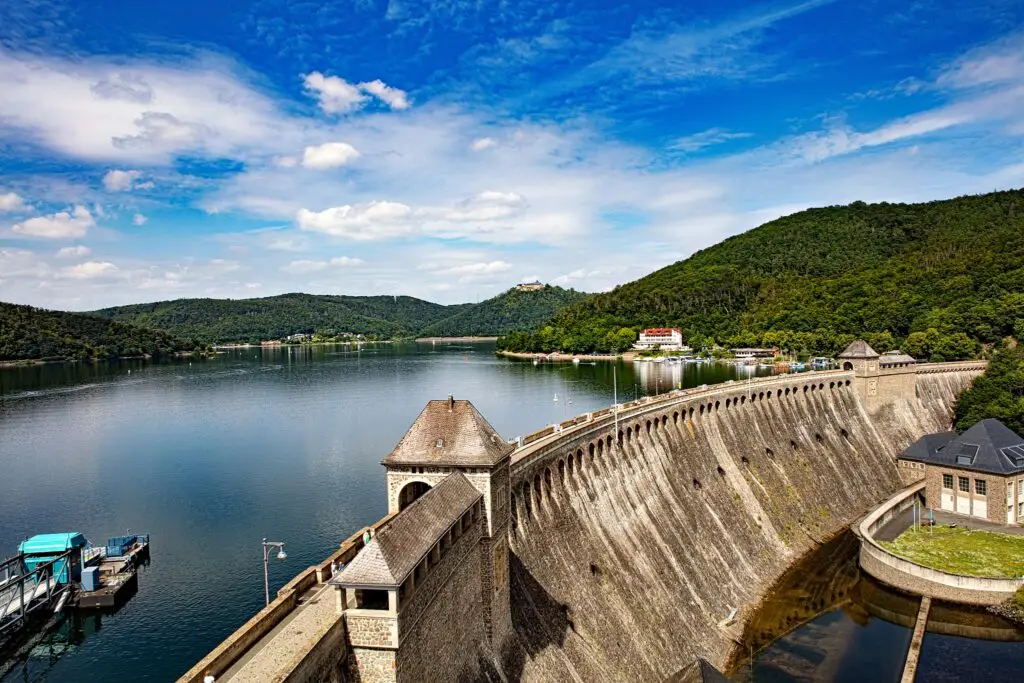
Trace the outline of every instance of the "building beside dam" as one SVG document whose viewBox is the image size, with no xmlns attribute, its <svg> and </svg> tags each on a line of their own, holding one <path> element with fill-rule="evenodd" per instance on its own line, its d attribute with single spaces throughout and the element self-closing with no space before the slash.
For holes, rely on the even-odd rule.
<svg viewBox="0 0 1024 683">
<path fill-rule="evenodd" d="M 432 400 L 384 462 L 389 515 L 372 525 L 373 538 L 364 544 L 362 529 L 322 563 L 308 569 L 279 591 L 278 598 L 185 674 L 180 682 L 265 680 L 304 683 L 352 681 L 570 680 L 597 681 L 663 680 L 693 669 L 698 658 L 723 669 L 754 606 L 795 560 L 838 532 L 902 486 L 897 457 L 922 435 L 949 429 L 956 398 L 984 368 L 984 362 L 939 363 L 887 362 L 862 341 L 843 354 L 843 369 L 768 377 L 668 393 L 584 414 L 509 442 L 500 437 L 468 400 Z"/>
<path fill-rule="evenodd" d="M 925 497 L 934 508 L 999 524 L 1011 525 L 1024 521 L 1024 439 L 997 420 L 985 418 L 960 435 L 950 430 L 924 435 L 899 456 L 898 463 L 902 477 L 906 483 L 922 480 L 926 482 Z"/>
</svg>

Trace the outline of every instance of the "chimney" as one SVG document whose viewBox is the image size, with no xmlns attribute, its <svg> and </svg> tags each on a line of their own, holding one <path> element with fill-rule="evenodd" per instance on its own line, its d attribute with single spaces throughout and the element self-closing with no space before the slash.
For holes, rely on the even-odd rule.
<svg viewBox="0 0 1024 683">
<path fill-rule="evenodd" d="M 453 411 L 454 407 L 454 399 L 453 395 L 449 395 L 448 397 L 448 401 L 449 411 Z"/>
</svg>

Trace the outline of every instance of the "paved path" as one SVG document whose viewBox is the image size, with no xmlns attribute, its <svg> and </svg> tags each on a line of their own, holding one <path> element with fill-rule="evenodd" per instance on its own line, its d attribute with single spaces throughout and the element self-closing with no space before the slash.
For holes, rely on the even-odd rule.
<svg viewBox="0 0 1024 683">
<path fill-rule="evenodd" d="M 933 510 L 934 519 L 937 524 L 955 524 L 959 527 L 981 530 L 986 530 L 1015 535 L 1024 535 L 1024 527 L 999 525 L 981 519 L 958 515 L 939 510 Z M 913 509 L 907 509 L 896 516 L 888 523 L 874 534 L 874 538 L 879 541 L 893 541 L 904 531 L 910 528 L 913 522 Z M 924 519 L 928 519 L 931 513 L 926 509 L 924 513 Z"/>
<path fill-rule="evenodd" d="M 218 682 L 227 681 L 234 683 L 260 683 L 270 680 L 278 680 L 287 673 L 285 669 L 300 652 L 308 652 L 312 646 L 341 616 L 337 613 L 333 589 L 327 584 L 315 586 L 299 599 L 299 605 L 218 678 Z"/>
</svg>

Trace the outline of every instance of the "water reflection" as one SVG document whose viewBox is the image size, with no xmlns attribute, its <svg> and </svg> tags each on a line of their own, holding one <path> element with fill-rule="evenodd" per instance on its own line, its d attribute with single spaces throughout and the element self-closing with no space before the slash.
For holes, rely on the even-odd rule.
<svg viewBox="0 0 1024 683">
<path fill-rule="evenodd" d="M 740 645 L 735 649 L 729 667 L 734 681 L 899 681 L 919 608 L 919 598 L 891 588 L 860 572 L 857 563 L 858 541 L 848 530 L 800 561 L 782 576 L 760 609 L 749 620 Z M 1024 668 L 1024 630 L 979 608 L 933 602 L 916 681 L 975 680 L 1014 680 L 1010 672 Z"/>
</svg>

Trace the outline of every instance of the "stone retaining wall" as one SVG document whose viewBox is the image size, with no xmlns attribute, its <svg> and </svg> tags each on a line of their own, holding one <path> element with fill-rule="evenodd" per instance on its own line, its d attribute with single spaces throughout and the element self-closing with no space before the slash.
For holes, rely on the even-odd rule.
<svg viewBox="0 0 1024 683">
<path fill-rule="evenodd" d="M 896 588 L 920 595 L 947 601 L 986 606 L 1000 603 L 1009 597 L 1024 583 L 1024 579 L 986 578 L 960 575 L 944 572 L 923 566 L 889 552 L 875 541 L 873 534 L 899 513 L 909 508 L 925 487 L 922 481 L 907 487 L 879 506 L 852 528 L 861 540 L 859 559 L 862 569 L 876 578 Z"/>
</svg>

